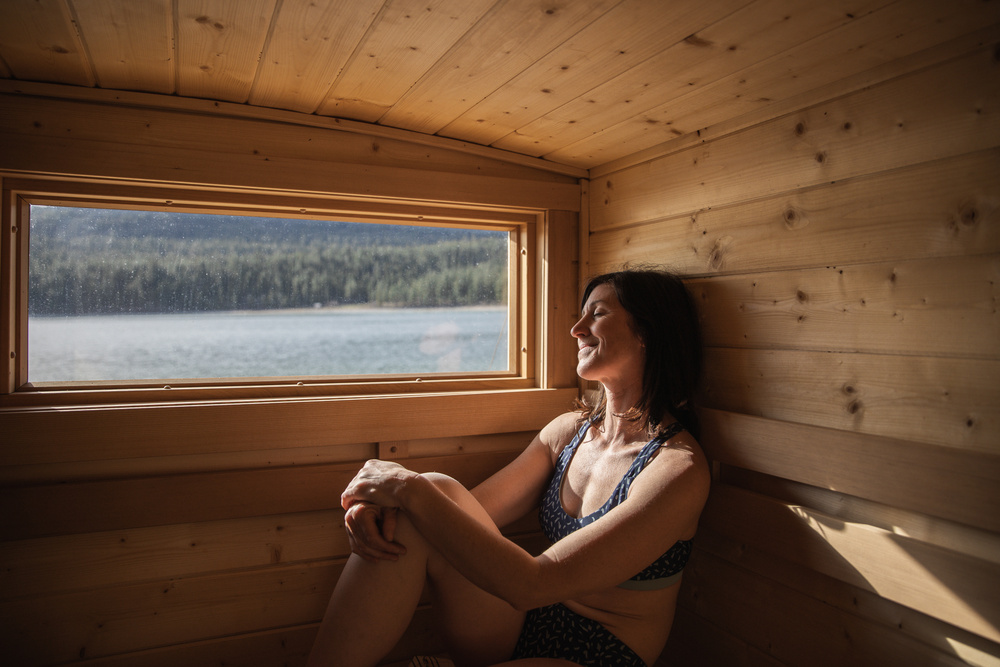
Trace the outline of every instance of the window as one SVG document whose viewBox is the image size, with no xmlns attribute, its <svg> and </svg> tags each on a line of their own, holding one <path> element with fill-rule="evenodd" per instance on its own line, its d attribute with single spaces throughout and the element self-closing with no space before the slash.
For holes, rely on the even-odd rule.
<svg viewBox="0 0 1000 667">
<path fill-rule="evenodd" d="M 15 392 L 115 391 L 165 387 L 189 391 L 224 386 L 243 388 L 240 396 L 283 388 L 300 393 L 311 387 L 330 394 L 377 384 L 379 392 L 424 391 L 436 386 L 469 389 L 476 382 L 513 382 L 522 387 L 531 374 L 526 355 L 527 294 L 531 275 L 525 257 L 538 215 L 519 211 L 456 209 L 391 202 L 308 198 L 238 193 L 165 192 L 127 186 L 75 188 L 70 184 L 21 182 L 8 185 L 13 243 L 8 252 L 9 307 L 5 341 L 12 361 L 7 387 Z"/>
</svg>

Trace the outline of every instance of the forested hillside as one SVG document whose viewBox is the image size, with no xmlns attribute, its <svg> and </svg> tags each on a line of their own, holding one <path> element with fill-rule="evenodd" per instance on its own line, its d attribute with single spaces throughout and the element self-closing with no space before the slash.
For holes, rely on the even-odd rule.
<svg viewBox="0 0 1000 667">
<path fill-rule="evenodd" d="M 506 299 L 507 241 L 506 233 L 342 222 L 267 219 L 248 216 L 227 216 L 33 206 L 30 235 L 29 308 L 31 315 L 62 315 L 276 309 L 342 304 L 449 306 L 503 303 Z"/>
</svg>

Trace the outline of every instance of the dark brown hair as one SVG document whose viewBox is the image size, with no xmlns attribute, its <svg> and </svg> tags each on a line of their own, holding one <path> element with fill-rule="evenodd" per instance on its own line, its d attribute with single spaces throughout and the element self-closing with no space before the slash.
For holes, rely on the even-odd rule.
<svg viewBox="0 0 1000 667">
<path fill-rule="evenodd" d="M 589 281 L 583 293 L 581 307 L 585 305 L 591 293 L 597 286 L 606 284 L 613 288 L 620 303 L 631 316 L 633 330 L 646 348 L 641 395 L 637 404 L 624 414 L 625 419 L 639 422 L 653 437 L 674 418 L 698 438 L 698 423 L 691 403 L 701 375 L 702 353 L 700 329 L 694 302 L 680 278 L 666 271 L 642 269 L 617 271 L 596 276 Z M 581 402 L 583 418 L 596 422 L 603 421 L 607 400 L 602 388 L 593 402 Z"/>
</svg>

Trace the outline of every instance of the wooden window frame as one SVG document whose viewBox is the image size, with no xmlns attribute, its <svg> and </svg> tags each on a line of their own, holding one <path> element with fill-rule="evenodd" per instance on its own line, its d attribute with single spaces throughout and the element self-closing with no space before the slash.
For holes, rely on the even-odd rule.
<svg viewBox="0 0 1000 667">
<path fill-rule="evenodd" d="M 12 176 L 2 178 L 2 243 L 0 247 L 0 289 L 2 293 L 0 351 L 8 361 L 0 371 L 0 407 L 56 406 L 61 405 L 175 402 L 239 399 L 272 399 L 469 392 L 543 388 L 546 374 L 541 361 L 546 339 L 539 311 L 545 287 L 538 277 L 542 264 L 537 249 L 547 237 L 547 211 L 510 207 L 466 205 L 253 189 L 183 186 L 106 179 L 36 178 Z M 28 210 L 33 203 L 56 205 L 248 215 L 421 225 L 474 227 L 511 230 L 508 294 L 510 370 L 498 372 L 415 375 L 303 377 L 271 377 L 170 381 L 131 381 L 44 383 L 34 387 L 28 380 L 27 338 Z"/>
</svg>

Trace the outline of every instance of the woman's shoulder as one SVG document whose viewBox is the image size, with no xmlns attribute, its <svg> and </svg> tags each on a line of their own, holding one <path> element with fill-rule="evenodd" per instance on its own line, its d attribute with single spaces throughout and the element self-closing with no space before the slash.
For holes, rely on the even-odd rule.
<svg viewBox="0 0 1000 667">
<path fill-rule="evenodd" d="M 552 420 L 539 432 L 539 438 L 552 451 L 554 456 L 558 456 L 559 452 L 574 439 L 582 424 L 580 412 L 565 412 Z"/>
<path fill-rule="evenodd" d="M 683 483 L 706 489 L 709 485 L 711 477 L 710 466 L 706 455 L 698 442 L 691 433 L 684 428 L 661 443 L 650 464 L 661 471 L 660 480 L 675 483 L 683 479 Z"/>
</svg>

